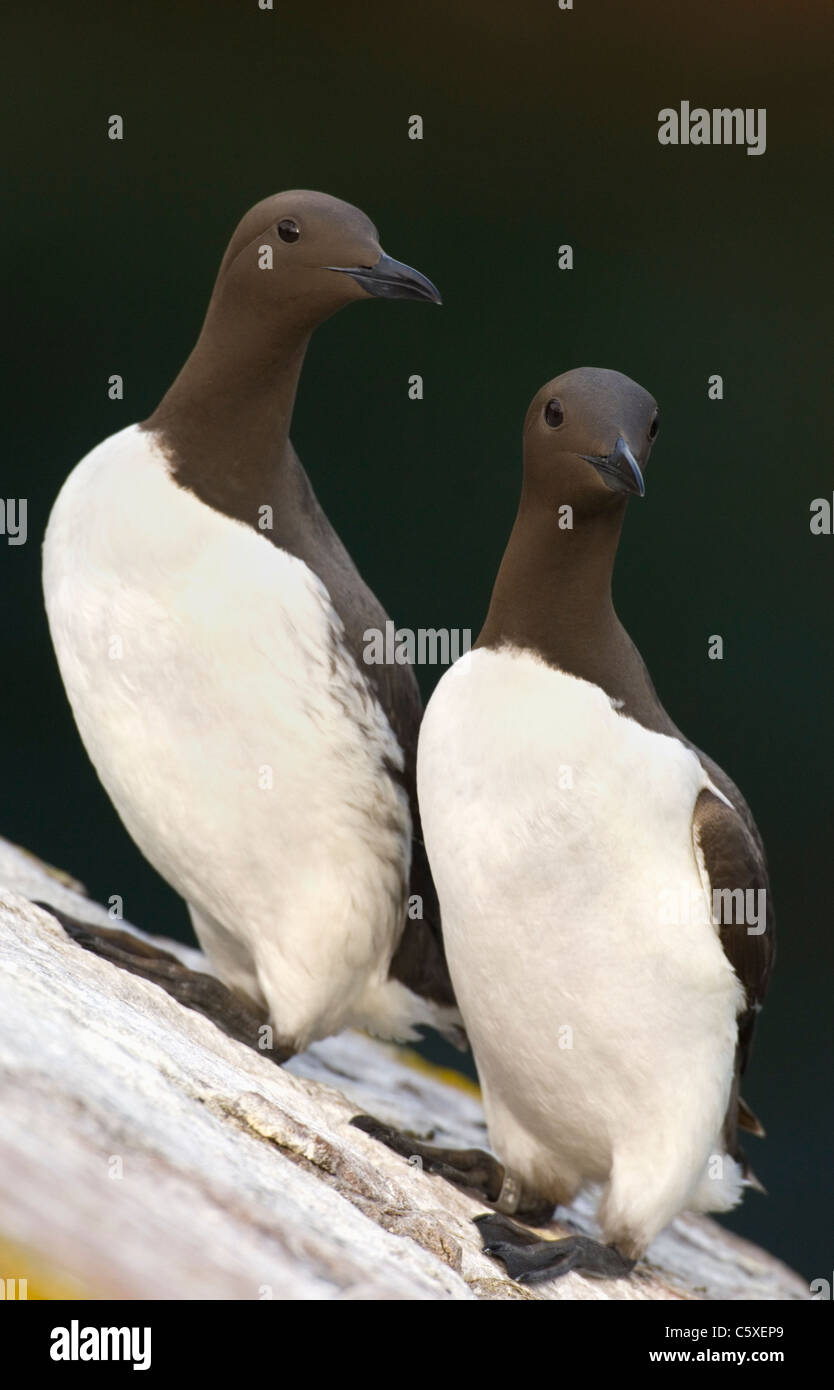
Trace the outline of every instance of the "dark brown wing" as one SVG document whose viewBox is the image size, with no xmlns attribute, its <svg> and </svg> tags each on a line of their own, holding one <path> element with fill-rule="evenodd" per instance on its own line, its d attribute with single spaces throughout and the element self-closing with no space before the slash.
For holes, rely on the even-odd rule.
<svg viewBox="0 0 834 1390">
<path fill-rule="evenodd" d="M 734 809 L 706 788 L 698 796 L 693 817 L 693 844 L 703 864 L 712 896 L 713 915 L 718 924 L 723 948 L 745 991 L 745 1007 L 739 1017 L 735 1080 L 725 1124 L 725 1139 L 729 1153 L 736 1156 L 738 1127 L 762 1134 L 761 1126 L 739 1095 L 739 1083 L 748 1063 L 757 1016 L 764 1000 L 774 957 L 773 916 L 766 860 L 758 835 Z"/>
<path fill-rule="evenodd" d="M 413 669 L 409 664 L 367 664 L 363 663 L 361 668 L 386 714 L 403 753 L 403 770 L 389 766 L 389 772 L 403 787 L 408 798 L 412 824 L 412 858 L 409 889 L 409 910 L 400 942 L 391 962 L 390 975 L 422 997 L 440 1005 L 457 1007 L 446 960 L 442 937 L 439 905 L 423 841 L 416 786 L 416 762 L 419 731 L 423 710 L 421 695 Z M 368 622 L 367 608 L 363 616 L 366 627 L 375 627 L 383 631 L 387 616 L 379 606 L 377 623 Z M 346 623 L 346 634 L 352 641 L 359 665 L 359 632 L 351 634 Z"/>
<path fill-rule="evenodd" d="M 416 751 L 423 704 L 414 671 L 409 664 L 366 662 L 365 653 L 368 630 L 385 633 L 388 614 L 364 580 L 320 505 L 307 475 L 293 450 L 286 473 L 273 499 L 274 529 L 268 538 L 305 562 L 324 584 L 330 599 L 343 624 L 345 642 L 387 716 L 405 757 L 403 771 L 390 767 L 389 772 L 401 782 L 407 794 L 412 820 L 412 865 L 409 894 L 422 902 L 422 917 L 409 916 L 391 964 L 391 975 L 416 993 L 438 1004 L 456 1004 L 444 952 L 438 903 L 422 839 L 416 789 Z"/>
<path fill-rule="evenodd" d="M 381 669 L 377 692 L 404 753 L 404 768 L 401 779 L 408 796 L 412 822 L 412 859 L 409 893 L 416 915 L 409 913 L 400 943 L 391 963 L 391 975 L 419 995 L 441 1005 L 455 1006 L 456 1002 L 443 947 L 439 905 L 423 841 L 416 787 L 416 759 L 419 728 L 422 717 L 422 700 L 412 667 L 400 665 Z"/>
</svg>

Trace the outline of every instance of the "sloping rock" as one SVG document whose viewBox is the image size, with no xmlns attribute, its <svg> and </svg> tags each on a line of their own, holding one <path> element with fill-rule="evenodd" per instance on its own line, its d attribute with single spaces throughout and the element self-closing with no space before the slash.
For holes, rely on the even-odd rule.
<svg viewBox="0 0 834 1390">
<path fill-rule="evenodd" d="M 349 1124 L 362 1111 L 426 1140 L 486 1147 L 482 1113 L 474 1088 L 449 1081 L 408 1053 L 350 1033 L 317 1045 L 285 1067 L 223 1034 L 208 1018 L 181 1006 L 159 988 L 81 949 L 33 899 L 45 901 L 83 921 L 112 926 L 105 909 L 84 897 L 80 884 L 5 841 L 0 845 L 0 1278 L 28 1279 L 30 1296 L 274 1299 L 796 1299 L 809 1297 L 805 1284 L 781 1263 L 705 1218 L 682 1217 L 654 1243 L 649 1258 L 630 1279 L 601 1284 L 575 1274 L 530 1289 L 514 1284 L 482 1250 L 472 1220 L 485 1205 L 398 1157 Z M 165 940 L 164 945 L 192 967 L 210 969 L 200 953 Z M 569 1214 L 579 1228 L 591 1230 L 587 1203 Z"/>
</svg>

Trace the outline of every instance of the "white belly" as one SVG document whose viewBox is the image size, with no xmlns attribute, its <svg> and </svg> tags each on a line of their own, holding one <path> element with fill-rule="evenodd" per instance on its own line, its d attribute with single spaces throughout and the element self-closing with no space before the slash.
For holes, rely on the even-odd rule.
<svg viewBox="0 0 834 1390">
<path fill-rule="evenodd" d="M 301 1045 L 350 1021 L 363 994 L 381 985 L 403 925 L 410 857 L 410 818 L 405 794 L 384 769 L 402 767 L 402 754 L 384 713 L 340 639 L 341 625 L 323 585 L 309 568 L 245 526 L 222 516 L 173 483 L 153 437 L 133 426 L 105 441 L 77 466 L 55 503 L 44 546 L 44 586 L 51 633 L 66 690 L 85 746 L 122 820 L 147 858 L 192 907 L 229 982 L 267 999 L 279 1034 Z"/>
<path fill-rule="evenodd" d="M 425 713 L 418 756 L 418 786 L 424 835 L 440 901 L 450 971 L 483 1084 L 491 1139 L 501 1157 L 546 1196 L 567 1201 L 583 1183 L 618 1179 L 615 1197 L 641 1204 L 631 1188 L 665 1189 L 666 1221 L 692 1196 L 719 1135 L 731 1081 L 740 988 L 706 915 L 706 898 L 692 845 L 691 822 L 696 796 L 708 780 L 696 757 L 677 740 L 651 733 L 617 713 L 601 689 L 552 669 L 531 654 L 479 650 L 445 674 Z M 670 922 L 672 903 L 695 908 Z M 642 1213 L 634 1219 L 648 1228 L 658 1214 Z"/>
</svg>

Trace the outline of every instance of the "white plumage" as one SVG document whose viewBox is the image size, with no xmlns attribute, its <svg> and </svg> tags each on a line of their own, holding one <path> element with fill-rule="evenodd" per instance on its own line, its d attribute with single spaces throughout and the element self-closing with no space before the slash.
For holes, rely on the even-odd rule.
<svg viewBox="0 0 834 1390">
<path fill-rule="evenodd" d="M 306 565 L 248 527 L 212 509 L 175 483 L 153 435 L 133 425 L 99 444 L 73 471 L 53 508 L 44 545 L 44 587 L 52 639 L 75 719 L 91 760 L 130 834 L 153 865 L 188 902 L 199 938 L 227 983 L 269 1007 L 278 1037 L 296 1047 L 354 1023 L 390 1036 L 410 1036 L 413 1023 L 428 1021 L 429 1006 L 386 974 L 402 930 L 412 846 L 407 796 L 388 769 L 402 768 L 402 753 L 385 714 L 342 640 L 342 625 L 324 586 Z"/>
<path fill-rule="evenodd" d="M 620 713 L 599 687 L 556 670 L 529 651 L 507 647 L 477 650 L 443 676 L 425 713 L 418 753 L 418 786 L 424 835 L 441 906 L 447 955 L 457 997 L 478 1064 L 492 1146 L 534 1192 L 565 1203 L 585 1184 L 603 1184 L 599 1218 L 605 1239 L 633 1257 L 682 1209 L 721 1210 L 734 1205 L 740 1193 L 741 1169 L 722 1149 L 721 1132 L 730 1092 L 742 991 L 710 919 L 708 883 L 703 882 L 692 841 L 692 812 L 701 788 L 713 787 L 696 756 L 676 739 L 651 732 Z M 692 903 L 695 910 L 669 923 L 669 900 Z"/>
</svg>

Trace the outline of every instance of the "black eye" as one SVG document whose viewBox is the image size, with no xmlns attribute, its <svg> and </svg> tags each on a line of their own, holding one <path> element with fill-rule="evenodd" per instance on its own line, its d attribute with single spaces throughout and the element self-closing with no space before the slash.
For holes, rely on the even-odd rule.
<svg viewBox="0 0 834 1390">
<path fill-rule="evenodd" d="M 564 413 L 562 405 L 558 398 L 552 398 L 546 405 L 544 414 L 546 422 L 550 428 L 556 429 L 561 426 L 564 420 Z"/>
<path fill-rule="evenodd" d="M 648 434 L 649 440 L 652 441 L 656 438 L 659 428 L 659 412 L 655 410 L 650 426 Z"/>
<path fill-rule="evenodd" d="M 300 236 L 300 231 L 297 224 L 293 219 L 285 218 L 278 222 L 277 227 L 277 231 L 281 240 L 288 243 L 292 243 L 298 240 Z"/>
</svg>

